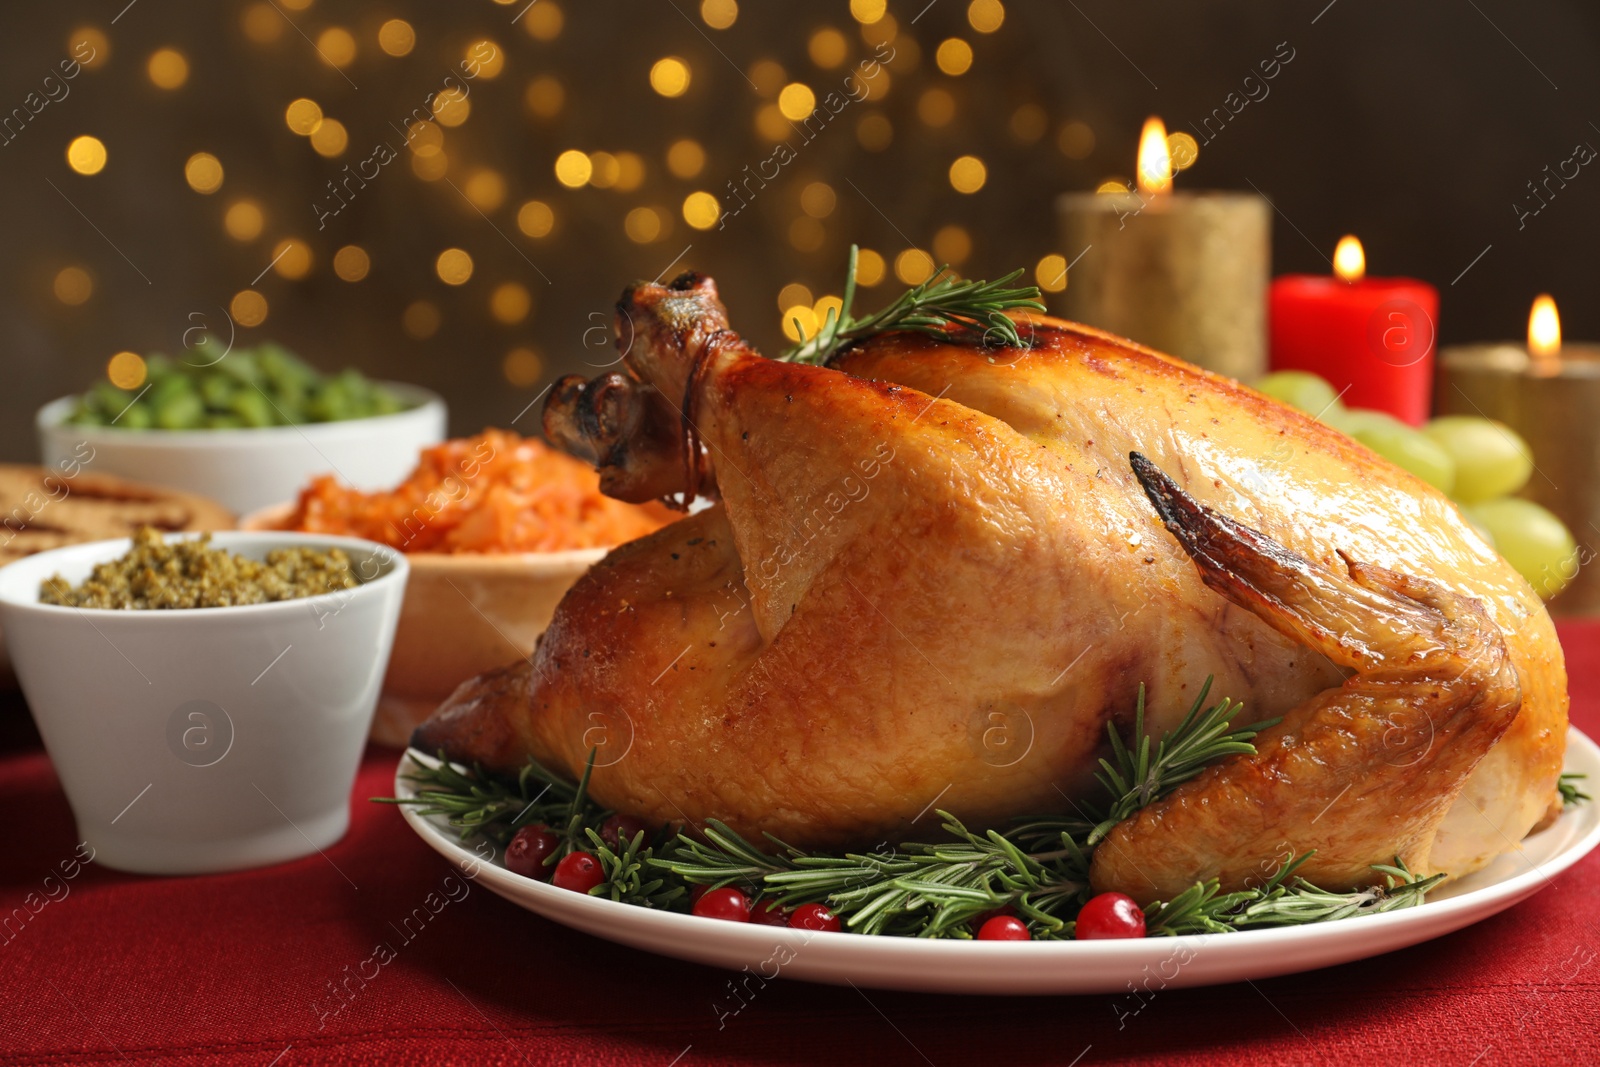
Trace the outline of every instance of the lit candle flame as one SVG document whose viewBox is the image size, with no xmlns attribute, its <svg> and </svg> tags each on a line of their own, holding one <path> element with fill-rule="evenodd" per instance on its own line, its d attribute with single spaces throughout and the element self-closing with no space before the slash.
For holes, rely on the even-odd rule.
<svg viewBox="0 0 1600 1067">
<path fill-rule="evenodd" d="M 1137 186 L 1141 194 L 1160 194 L 1170 192 L 1172 185 L 1172 162 L 1165 126 L 1159 118 L 1152 116 L 1144 124 L 1139 144 L 1137 164 Z"/>
<path fill-rule="evenodd" d="M 1333 259 L 1334 271 L 1339 278 L 1348 283 L 1359 282 L 1365 275 L 1365 259 L 1363 247 L 1358 239 L 1352 235 L 1344 235 L 1337 244 Z"/>
<path fill-rule="evenodd" d="M 1559 358 L 1561 346 L 1561 333 L 1558 312 L 1552 297 L 1547 294 L 1541 294 L 1534 300 L 1530 314 L 1528 328 L 1528 347 L 1531 355 L 1538 361 L 1553 361 Z"/>
</svg>

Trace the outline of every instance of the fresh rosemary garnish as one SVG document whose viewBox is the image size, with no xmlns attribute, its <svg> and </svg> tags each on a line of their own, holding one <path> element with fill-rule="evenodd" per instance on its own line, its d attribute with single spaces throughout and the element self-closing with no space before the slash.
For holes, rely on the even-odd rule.
<svg viewBox="0 0 1600 1067">
<path fill-rule="evenodd" d="M 515 780 L 453 766 L 442 758 L 435 769 L 420 765 L 406 777 L 416 785 L 414 797 L 386 802 L 412 805 L 425 815 L 444 815 L 463 839 L 480 835 L 504 846 L 520 827 L 542 823 L 561 837 L 561 856 L 580 847 L 599 858 L 607 878 L 591 894 L 649 907 L 686 911 L 690 886 L 735 886 L 754 900 L 772 900 L 785 907 L 822 902 L 856 933 L 937 938 L 971 938 L 975 920 L 1004 907 L 1016 913 L 1036 939 L 1071 939 L 1078 911 L 1091 895 L 1088 876 L 1092 851 L 1119 822 L 1158 800 L 1220 758 L 1254 752 L 1253 739 L 1277 720 L 1233 728 L 1239 705 L 1225 699 L 1207 708 L 1208 678 L 1183 720 L 1154 744 L 1145 733 L 1143 686 L 1136 702 L 1132 746 L 1108 723 L 1110 751 L 1097 776 L 1107 795 L 1103 806 L 1084 801 L 1073 814 L 1022 819 L 1006 830 L 973 831 L 948 812 L 938 811 L 948 841 L 900 844 L 840 855 L 805 852 L 769 835 L 760 847 L 716 819 L 694 832 L 640 834 L 612 848 L 598 832 L 609 813 L 586 796 L 594 754 L 577 784 L 530 761 Z M 1216 880 L 1199 882 L 1170 901 L 1153 903 L 1145 909 L 1149 934 L 1213 933 L 1323 921 L 1413 906 L 1445 876 L 1418 878 L 1401 863 L 1373 868 L 1385 876 L 1386 885 L 1349 893 L 1325 891 L 1294 874 L 1311 853 L 1286 856 L 1277 871 L 1257 886 L 1224 894 Z"/>
<path fill-rule="evenodd" d="M 948 265 L 941 266 L 929 279 L 911 288 L 884 309 L 859 319 L 852 316 L 857 280 L 858 246 L 851 245 L 841 309 L 830 309 L 815 335 L 808 338 L 798 319 L 793 322 L 801 341 L 778 356 L 780 360 L 821 365 L 846 344 L 887 331 L 914 331 L 943 337 L 964 335 L 996 346 L 1023 347 L 1025 343 L 1014 321 L 1004 313 L 1011 310 L 1046 311 L 1038 287 L 1011 285 L 1025 273 L 1021 268 L 994 281 L 966 281 L 952 275 Z"/>
<path fill-rule="evenodd" d="M 1591 796 L 1582 790 L 1580 783 L 1588 778 L 1586 774 L 1577 772 L 1567 772 L 1561 774 L 1558 781 L 1558 790 L 1564 807 L 1570 807 L 1591 800 Z"/>
</svg>

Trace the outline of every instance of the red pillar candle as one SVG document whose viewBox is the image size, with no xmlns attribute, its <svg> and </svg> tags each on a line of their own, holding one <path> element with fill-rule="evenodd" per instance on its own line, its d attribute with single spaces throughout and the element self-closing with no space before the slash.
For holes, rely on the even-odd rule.
<svg viewBox="0 0 1600 1067">
<path fill-rule="evenodd" d="M 1304 370 L 1320 375 L 1342 392 L 1342 402 L 1348 407 L 1380 409 L 1414 426 L 1430 417 L 1438 300 L 1437 289 L 1421 281 L 1407 278 L 1365 278 L 1364 258 L 1358 241 L 1346 236 L 1335 254 L 1336 276 L 1286 275 L 1272 280 L 1269 295 L 1269 356 L 1271 370 Z"/>
</svg>

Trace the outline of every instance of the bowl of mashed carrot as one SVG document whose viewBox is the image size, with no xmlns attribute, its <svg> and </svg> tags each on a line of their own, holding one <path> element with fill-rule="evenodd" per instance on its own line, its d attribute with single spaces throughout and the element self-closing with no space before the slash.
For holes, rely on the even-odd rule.
<svg viewBox="0 0 1600 1067">
<path fill-rule="evenodd" d="M 423 449 L 413 474 L 389 491 L 363 493 L 326 474 L 313 480 L 293 502 L 262 510 L 242 520 L 245 529 L 275 529 L 358 537 L 387 545 L 407 555 L 412 570 L 372 733 L 373 740 L 404 747 L 414 726 L 433 711 L 462 681 L 531 653 L 565 591 L 611 548 L 649 534 L 675 519 L 675 513 L 658 504 L 633 505 L 601 495 L 597 475 L 589 466 L 511 431 L 493 430 Z"/>
</svg>

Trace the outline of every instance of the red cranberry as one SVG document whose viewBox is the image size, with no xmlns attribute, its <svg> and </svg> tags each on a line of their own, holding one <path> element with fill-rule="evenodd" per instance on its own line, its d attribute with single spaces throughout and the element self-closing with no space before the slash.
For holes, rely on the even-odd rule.
<svg viewBox="0 0 1600 1067">
<path fill-rule="evenodd" d="M 651 827 L 643 820 L 630 815 L 614 814 L 605 819 L 599 831 L 600 837 L 608 847 L 615 851 L 619 851 L 630 843 L 636 835 L 643 833 L 645 842 L 650 841 Z"/>
<path fill-rule="evenodd" d="M 749 921 L 756 924 L 780 927 L 790 926 L 789 918 L 776 900 L 768 899 L 756 903 L 751 909 Z"/>
<path fill-rule="evenodd" d="M 982 940 L 1023 941 L 1033 939 L 1024 922 L 1013 916 L 1001 915 L 989 919 L 982 925 L 977 934 L 977 939 Z"/>
<path fill-rule="evenodd" d="M 1013 905 L 1007 904 L 998 908 L 980 913 L 969 920 L 969 926 L 975 932 L 979 930 L 991 919 L 1002 916 L 1008 916 L 1015 917 L 1017 913 Z"/>
<path fill-rule="evenodd" d="M 789 920 L 789 925 L 794 928 L 815 931 L 841 932 L 842 928 L 841 921 L 826 906 L 816 903 L 806 903 L 796 908 Z"/>
<path fill-rule="evenodd" d="M 525 878 L 537 878 L 542 882 L 550 877 L 550 868 L 546 866 L 544 861 L 550 858 L 561 845 L 561 839 L 551 832 L 549 827 L 540 822 L 530 826 L 524 826 L 506 847 L 506 869 Z"/>
<path fill-rule="evenodd" d="M 1122 893 L 1106 892 L 1091 898 L 1082 908 L 1077 918 L 1075 937 L 1080 940 L 1130 938 L 1143 938 L 1146 932 L 1145 916 L 1138 904 L 1130 897 Z"/>
<path fill-rule="evenodd" d="M 692 913 L 698 916 L 737 922 L 749 922 L 751 909 L 749 899 L 742 893 L 730 886 L 707 891 L 693 906 Z"/>
<path fill-rule="evenodd" d="M 587 852 L 575 851 L 562 859 L 556 866 L 552 881 L 557 887 L 582 893 L 586 893 L 606 880 L 602 866 L 597 858 Z"/>
</svg>

